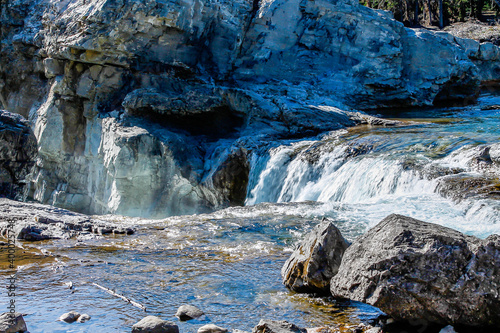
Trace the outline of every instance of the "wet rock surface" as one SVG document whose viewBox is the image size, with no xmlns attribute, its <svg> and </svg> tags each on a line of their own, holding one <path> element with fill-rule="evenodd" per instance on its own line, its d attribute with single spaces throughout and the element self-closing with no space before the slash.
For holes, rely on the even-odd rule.
<svg viewBox="0 0 500 333">
<path fill-rule="evenodd" d="M 204 315 L 204 312 L 200 309 L 194 306 L 190 305 L 183 305 L 178 308 L 178 309 L 175 315 L 177 317 L 182 321 L 185 321 L 195 319 L 200 317 Z"/>
<path fill-rule="evenodd" d="M 36 139 L 29 125 L 28 121 L 21 116 L 4 110 L 0 110 L 0 195 L 13 199 L 22 199 L 26 197 L 25 192 L 25 188 L 28 181 L 27 177 L 32 172 L 37 154 L 37 146 Z"/>
<path fill-rule="evenodd" d="M 17 312 L 13 313 L 7 312 L 9 313 L 2 313 L 0 316 L 0 332 L 11 333 L 28 332 L 28 330 L 22 314 Z"/>
<path fill-rule="evenodd" d="M 78 320 L 81 316 L 81 314 L 77 312 L 73 311 L 71 311 L 69 312 L 64 314 L 59 317 L 59 320 L 68 323 L 72 323 Z"/>
<path fill-rule="evenodd" d="M 172 322 L 167 321 L 155 316 L 147 316 L 132 326 L 132 333 L 179 333 L 179 327 Z"/>
<path fill-rule="evenodd" d="M 324 219 L 312 232 L 306 235 L 304 239 L 298 246 L 284 265 L 281 272 L 283 279 L 283 283 L 290 289 L 299 292 L 308 292 L 329 293 L 330 282 L 331 278 L 335 276 L 341 263 L 342 257 L 349 244 L 342 236 L 337 227 L 329 219 Z"/>
<path fill-rule="evenodd" d="M 353 243 L 345 253 L 338 273 L 331 281 L 331 292 L 334 297 L 341 297 L 372 304 L 399 321 L 422 321 L 444 325 L 486 327 L 500 325 L 500 318 L 494 310 L 500 305 L 498 293 L 500 281 L 496 272 L 500 264 L 500 239 L 498 235 L 492 235 L 483 240 L 451 229 L 399 215 L 392 214 Z"/>
<path fill-rule="evenodd" d="M 304 328 L 301 328 L 294 324 L 290 323 L 286 321 L 282 321 L 268 320 L 262 319 L 259 323 L 252 331 L 252 333 L 305 333 L 308 331 Z"/>
<path fill-rule="evenodd" d="M 198 333 L 226 333 L 229 331 L 226 329 L 213 324 L 208 324 L 203 326 L 198 329 Z"/>
<path fill-rule="evenodd" d="M 10 228 L 9 224 L 10 220 L 14 222 L 14 234 L 17 239 L 29 241 L 37 241 L 49 239 L 65 239 L 75 237 L 94 237 L 98 235 L 113 234 L 130 234 L 134 233 L 134 229 L 130 227 L 123 227 L 117 224 L 107 222 L 85 215 L 54 207 L 39 204 L 19 202 L 3 198 L 0 198 L 0 234 L 7 238 L 7 233 Z"/>
</svg>

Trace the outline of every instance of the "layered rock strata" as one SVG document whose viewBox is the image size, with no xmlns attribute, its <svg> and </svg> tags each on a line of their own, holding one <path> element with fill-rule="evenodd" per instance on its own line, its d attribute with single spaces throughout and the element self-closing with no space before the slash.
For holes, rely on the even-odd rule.
<svg viewBox="0 0 500 333">
<path fill-rule="evenodd" d="M 274 139 L 304 137 L 367 121 L 349 112 L 349 106 L 360 108 L 427 105 L 448 100 L 473 101 L 481 80 L 497 80 L 498 49 L 482 44 L 476 47 L 468 42 L 421 30 L 406 29 L 386 13 L 365 8 L 353 0 L 231 1 L 190 0 L 186 1 L 42 0 L 9 0 L 0 3 L 0 102 L 4 108 L 28 117 L 38 142 L 39 154 L 31 188 L 31 197 L 41 202 L 87 213 L 108 213 L 154 217 L 201 212 L 225 206 L 241 204 L 246 192 L 249 162 L 255 149 Z"/>
<path fill-rule="evenodd" d="M 135 233 L 133 228 L 110 222 L 101 220 L 85 215 L 50 206 L 38 204 L 17 202 L 10 199 L 0 198 L 0 235 L 6 238 L 11 237 L 12 233 L 17 240 L 36 241 L 51 239 L 66 239 L 74 237 L 95 237 L 100 235 L 113 234 L 129 235 Z"/>
</svg>

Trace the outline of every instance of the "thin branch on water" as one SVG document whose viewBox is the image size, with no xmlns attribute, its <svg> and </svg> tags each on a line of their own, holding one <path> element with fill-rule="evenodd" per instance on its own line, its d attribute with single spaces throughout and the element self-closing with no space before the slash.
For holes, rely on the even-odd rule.
<svg viewBox="0 0 500 333">
<path fill-rule="evenodd" d="M 119 294 L 112 290 L 102 286 L 96 283 L 91 283 L 94 285 L 110 294 L 114 296 L 122 299 L 134 306 L 139 308 L 146 312 L 146 307 L 143 305 L 131 299 Z"/>
</svg>

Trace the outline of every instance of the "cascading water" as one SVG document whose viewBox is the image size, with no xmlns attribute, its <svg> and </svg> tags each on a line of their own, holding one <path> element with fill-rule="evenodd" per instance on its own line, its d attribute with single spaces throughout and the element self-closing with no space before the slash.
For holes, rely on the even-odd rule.
<svg viewBox="0 0 500 333">
<path fill-rule="evenodd" d="M 480 196 L 459 201 L 451 199 L 459 195 L 460 187 L 448 192 L 441 190 L 451 177 L 481 179 L 486 178 L 498 180 L 500 166 L 482 153 L 490 147 L 485 144 L 498 142 L 500 138 L 498 123 L 499 111 L 482 111 L 476 107 L 450 114 L 450 109 L 435 111 L 434 117 L 448 116 L 449 118 L 431 118 L 424 122 L 407 122 L 395 128 L 360 128 L 336 131 L 310 141 L 287 142 L 269 149 L 265 154 L 254 157 L 246 205 L 252 205 L 264 202 L 293 202 L 314 201 L 324 203 L 324 214 L 329 214 L 328 204 L 342 204 L 344 211 L 352 211 L 350 218 L 358 218 L 372 225 L 391 213 L 398 213 L 441 224 L 483 237 L 500 230 L 499 216 L 500 206 L 497 201 Z M 494 97 L 483 101 L 498 102 Z"/>
</svg>

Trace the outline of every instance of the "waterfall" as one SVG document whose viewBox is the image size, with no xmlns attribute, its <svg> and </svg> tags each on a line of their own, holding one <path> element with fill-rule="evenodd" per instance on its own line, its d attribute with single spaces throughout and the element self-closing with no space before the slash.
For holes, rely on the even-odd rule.
<svg viewBox="0 0 500 333">
<path fill-rule="evenodd" d="M 367 226 L 373 225 L 391 213 L 398 213 L 456 228 L 468 233 L 484 236 L 500 230 L 498 219 L 500 208 L 498 201 L 479 198 L 457 202 L 439 193 L 439 185 L 449 177 L 460 175 L 475 177 L 480 175 L 473 165 L 481 154 L 482 147 L 473 144 L 461 145 L 451 148 L 443 143 L 449 141 L 446 137 L 440 142 L 433 142 L 427 138 L 408 140 L 401 132 L 383 137 L 370 135 L 361 138 L 345 138 L 338 137 L 334 139 L 296 142 L 287 142 L 269 149 L 253 158 L 246 204 L 248 206 L 264 202 L 285 203 L 312 201 L 325 204 L 322 214 L 339 217 L 339 213 L 333 214 L 329 209 L 338 211 L 340 206 L 347 212 L 343 215 L 347 218 L 366 222 Z M 379 150 L 376 144 L 360 146 L 360 142 L 377 142 L 380 146 Z M 480 227 L 476 221 L 481 221 Z M 315 206 L 315 213 L 319 212 Z"/>
</svg>

